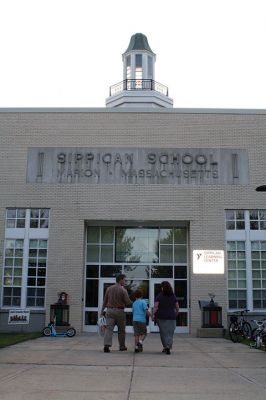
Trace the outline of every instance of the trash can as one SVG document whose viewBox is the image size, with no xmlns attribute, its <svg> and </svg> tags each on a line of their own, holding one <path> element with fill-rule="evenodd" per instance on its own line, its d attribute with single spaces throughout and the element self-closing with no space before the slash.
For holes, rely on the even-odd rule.
<svg viewBox="0 0 266 400">
<path fill-rule="evenodd" d="M 199 305 L 202 312 L 202 328 L 223 328 L 222 321 L 222 307 L 221 307 L 211 299 L 211 301 L 199 301 Z"/>
</svg>

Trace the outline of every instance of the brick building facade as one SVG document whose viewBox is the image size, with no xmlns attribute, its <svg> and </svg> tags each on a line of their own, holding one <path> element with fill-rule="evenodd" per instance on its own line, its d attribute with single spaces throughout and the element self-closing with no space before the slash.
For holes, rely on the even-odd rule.
<svg viewBox="0 0 266 400">
<path fill-rule="evenodd" d="M 129 108 L 128 109 L 2 109 L 0 113 L 1 173 L 0 231 L 1 255 L 1 303 L 0 314 L 1 330 L 18 329 L 13 325 L 7 325 L 9 309 L 31 309 L 30 324 L 24 327 L 31 330 L 41 329 L 50 318 L 50 305 L 57 302 L 59 292 L 67 292 L 70 309 L 70 323 L 80 331 L 95 331 L 103 293 L 119 271 L 126 272 L 130 294 L 138 287 L 143 288 L 145 297 L 151 306 L 160 280 L 169 280 L 175 288 L 182 309 L 177 324 L 177 332 L 195 333 L 202 323 L 198 300 L 208 300 L 208 293 L 215 293 L 215 299 L 223 309 L 223 326 L 227 326 L 227 314 L 234 310 L 247 307 L 256 315 L 266 314 L 266 219 L 265 194 L 255 189 L 265 183 L 266 113 L 261 110 L 220 110 Z M 225 273 L 195 273 L 193 269 L 193 253 L 196 249 L 225 251 Z M 128 310 L 128 325 L 130 330 L 130 310 Z M 151 332 L 157 329 L 150 323 Z"/>
<path fill-rule="evenodd" d="M 129 294 L 133 298 L 135 290 L 141 288 L 148 305 L 152 307 L 161 282 L 167 279 L 171 284 L 181 305 L 175 332 L 195 335 L 202 324 L 202 316 L 198 301 L 207 301 L 209 292 L 215 295 L 215 300 L 222 308 L 222 325 L 226 327 L 229 314 L 236 310 L 248 308 L 255 315 L 264 315 L 266 310 L 266 209 L 264 192 L 255 190 L 265 184 L 266 110 L 230 110 L 174 109 L 167 87 L 155 81 L 155 56 L 145 35 L 138 33 L 132 36 L 128 47 L 123 56 L 123 81 L 111 86 L 105 109 L 0 109 L 0 192 L 0 330 L 21 329 L 21 315 L 25 320 L 24 329 L 32 330 L 41 329 L 56 314 L 58 324 L 72 323 L 79 331 L 96 331 L 98 318 L 106 288 L 115 281 L 115 276 L 121 272 L 126 274 Z M 132 331 L 131 310 L 127 309 L 127 330 Z M 150 320 L 147 327 L 152 333 L 159 330 Z M 63 291 L 67 297 L 65 305 L 58 298 Z M 214 326 L 219 324 L 214 312 L 215 319 L 209 321 Z M 10 310 L 14 323 L 10 324 Z"/>
</svg>

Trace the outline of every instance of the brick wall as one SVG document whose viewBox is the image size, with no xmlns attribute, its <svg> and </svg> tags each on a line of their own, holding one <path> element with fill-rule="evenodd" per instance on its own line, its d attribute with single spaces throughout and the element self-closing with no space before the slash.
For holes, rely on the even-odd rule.
<svg viewBox="0 0 266 400">
<path fill-rule="evenodd" d="M 266 114 L 222 112 L 191 113 L 174 110 L 163 112 L 138 112 L 131 110 L 121 112 L 103 109 L 79 112 L 0 112 L 0 245 L 0 254 L 2 253 L 4 236 L 4 220 L 6 207 L 45 207 L 51 209 L 49 243 L 47 305 L 57 301 L 57 291 L 63 290 L 69 293 L 71 308 L 71 323 L 80 330 L 82 326 L 84 271 L 84 220 L 118 221 L 133 220 L 166 221 L 190 221 L 190 280 L 191 330 L 193 334 L 200 325 L 199 299 L 206 300 L 208 292 L 212 291 L 217 294 L 215 299 L 224 309 L 224 323 L 227 303 L 226 275 L 192 275 L 192 249 L 224 249 L 224 209 L 247 208 L 265 208 L 265 194 L 254 191 L 256 187 L 265 183 L 266 157 Z M 70 185 L 42 184 L 26 184 L 27 147 L 95 147 L 100 146 L 111 147 L 224 148 L 247 149 L 250 163 L 250 185 L 207 185 L 203 186 L 139 185 L 110 185 L 74 184 Z"/>
</svg>

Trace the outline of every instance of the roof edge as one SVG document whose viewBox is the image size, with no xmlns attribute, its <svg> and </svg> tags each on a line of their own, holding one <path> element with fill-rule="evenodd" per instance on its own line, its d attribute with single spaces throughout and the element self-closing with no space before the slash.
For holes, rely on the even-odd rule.
<svg viewBox="0 0 266 400">
<path fill-rule="evenodd" d="M 95 112 L 100 113 L 163 113 L 190 114 L 237 114 L 266 115 L 266 109 L 247 109 L 213 108 L 157 108 L 143 107 L 139 108 L 137 107 L 124 109 L 120 108 L 92 107 L 94 108 L 86 107 L 19 107 L 7 107 L 5 108 L 0 108 L 0 113 L 91 113 Z"/>
</svg>

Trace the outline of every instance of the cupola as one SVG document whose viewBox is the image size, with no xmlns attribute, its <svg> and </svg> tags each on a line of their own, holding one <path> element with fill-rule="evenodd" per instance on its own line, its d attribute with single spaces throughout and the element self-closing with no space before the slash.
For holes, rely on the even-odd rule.
<svg viewBox="0 0 266 400">
<path fill-rule="evenodd" d="M 123 67 L 123 81 L 116 84 L 110 87 L 110 95 L 106 100 L 106 107 L 161 107 L 166 108 L 173 107 L 173 100 L 168 97 L 168 88 L 165 86 L 155 81 L 155 68 L 156 54 L 151 50 L 146 36 L 141 33 L 136 33 L 131 38 L 128 48 L 122 55 Z"/>
</svg>

